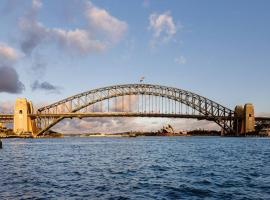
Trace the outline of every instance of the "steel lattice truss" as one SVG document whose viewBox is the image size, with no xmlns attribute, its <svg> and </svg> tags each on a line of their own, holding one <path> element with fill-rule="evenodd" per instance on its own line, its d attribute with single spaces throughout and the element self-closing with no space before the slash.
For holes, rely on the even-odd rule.
<svg viewBox="0 0 270 200">
<path fill-rule="evenodd" d="M 39 131 L 38 135 L 44 134 L 47 131 L 52 127 L 65 118 L 64 115 L 66 113 L 83 113 L 85 108 L 94 104 L 117 97 L 125 96 L 140 95 L 144 95 L 153 96 L 157 97 L 164 98 L 183 104 L 197 111 L 200 115 L 205 116 L 205 119 L 211 119 L 219 125 L 223 129 L 224 133 L 231 133 L 233 130 L 233 126 L 234 112 L 231 110 L 211 100 L 197 94 L 184 90 L 176 88 L 156 85 L 146 84 L 128 84 L 124 85 L 118 85 L 106 87 L 101 88 L 92 90 L 79 94 L 75 95 L 52 104 L 38 109 L 37 115 L 56 114 L 63 114 L 63 116 L 57 118 L 41 117 L 36 118 L 37 125 L 40 131 Z"/>
</svg>

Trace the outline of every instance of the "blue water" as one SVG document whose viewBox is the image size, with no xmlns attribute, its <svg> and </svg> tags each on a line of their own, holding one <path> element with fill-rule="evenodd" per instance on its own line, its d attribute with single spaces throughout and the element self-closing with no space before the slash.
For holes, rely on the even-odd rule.
<svg viewBox="0 0 270 200">
<path fill-rule="evenodd" d="M 137 138 L 72 138 L 50 139 L 9 139 L 3 141 L 4 148 L 0 152 L 0 199 L 127 199 L 270 199 L 270 138 L 233 138 L 211 137 L 139 137 Z"/>
</svg>

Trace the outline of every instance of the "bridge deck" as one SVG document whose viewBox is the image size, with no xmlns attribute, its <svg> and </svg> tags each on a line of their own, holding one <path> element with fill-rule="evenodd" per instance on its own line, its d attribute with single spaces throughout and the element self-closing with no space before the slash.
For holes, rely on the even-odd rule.
<svg viewBox="0 0 270 200">
<path fill-rule="evenodd" d="M 4 120 L 2 121 L 7 120 L 13 120 L 14 116 L 13 114 L 0 114 L 0 120 Z"/>
<path fill-rule="evenodd" d="M 185 118 L 203 120 L 214 120 L 214 118 L 210 116 L 197 115 L 183 114 L 174 114 L 170 113 L 166 114 L 162 113 L 146 113 L 126 112 L 90 112 L 88 113 L 71 113 L 51 114 L 32 114 L 28 115 L 33 119 L 38 118 L 58 118 L 62 117 L 67 118 L 77 118 L 98 117 L 150 117 L 169 118 Z M 14 115 L 12 114 L 0 114 L 0 121 L 9 121 L 13 120 Z M 270 121 L 270 117 L 255 117 L 256 122 L 257 121 Z M 221 120 L 225 120 L 229 118 L 227 117 L 220 117 Z"/>
<path fill-rule="evenodd" d="M 33 115 L 30 117 L 37 118 L 35 117 L 48 118 L 57 118 L 61 117 L 68 118 L 78 118 L 97 117 L 151 117 L 170 118 L 186 118 L 203 120 L 204 119 L 210 120 L 214 120 L 214 118 L 209 116 L 198 115 L 180 114 L 175 114 L 147 113 L 124 112 L 123 112 L 92 112 L 88 113 L 76 113 L 48 114 L 43 114 Z"/>
<path fill-rule="evenodd" d="M 0 114 L 0 123 L 12 123 L 13 121 L 13 117 L 14 119 L 13 114 Z"/>
<path fill-rule="evenodd" d="M 258 121 L 270 121 L 270 117 L 255 117 L 255 120 Z"/>
</svg>

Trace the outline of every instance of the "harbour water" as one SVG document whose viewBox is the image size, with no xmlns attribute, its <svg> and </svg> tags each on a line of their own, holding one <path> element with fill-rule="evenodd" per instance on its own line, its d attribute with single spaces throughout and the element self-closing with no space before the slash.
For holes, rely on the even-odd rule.
<svg viewBox="0 0 270 200">
<path fill-rule="evenodd" d="M 127 199 L 257 199 L 270 199 L 270 138 L 235 138 L 213 137 L 158 137 L 116 138 L 102 137 L 96 138 L 85 138 L 34 139 L 3 139 L 3 147 L 0 151 L 0 199 Z"/>
</svg>

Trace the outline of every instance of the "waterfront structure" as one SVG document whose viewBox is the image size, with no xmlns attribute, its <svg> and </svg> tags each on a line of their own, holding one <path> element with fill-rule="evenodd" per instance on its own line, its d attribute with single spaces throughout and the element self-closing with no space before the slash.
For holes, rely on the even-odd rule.
<svg viewBox="0 0 270 200">
<path fill-rule="evenodd" d="M 255 117 L 254 108 L 253 104 L 249 103 L 245 104 L 244 107 L 238 104 L 235 108 L 235 115 L 234 128 L 234 132 L 238 133 L 239 134 L 244 134 L 253 133 L 255 130 Z"/>
<path fill-rule="evenodd" d="M 57 102 L 41 108 L 34 112 L 32 102 L 24 98 L 18 98 L 15 103 L 14 114 L 7 115 L 0 115 L 0 120 L 13 120 L 14 132 L 18 135 L 26 134 L 33 136 L 42 136 L 47 132 L 55 125 L 66 118 L 71 118 L 75 117 L 79 118 L 90 117 L 156 117 L 179 118 L 189 118 L 201 120 L 208 120 L 217 123 L 222 129 L 223 135 L 240 135 L 249 134 L 255 131 L 255 123 L 260 118 L 255 118 L 253 105 L 249 103 L 244 106 L 237 106 L 234 111 L 212 100 L 189 91 L 171 87 L 147 84 L 126 84 L 124 85 L 117 85 L 95 89 L 72 96 Z M 270 120 L 266 118 L 260 120 Z"/>
<path fill-rule="evenodd" d="M 32 135 L 36 133 L 37 131 L 36 125 L 35 121 L 31 119 L 30 115 L 35 113 L 34 112 L 33 105 L 31 101 L 27 101 L 27 99 L 25 98 L 17 98 L 15 103 L 14 112 L 14 122 L 13 129 L 14 133 L 18 135 L 27 134 Z"/>
</svg>

